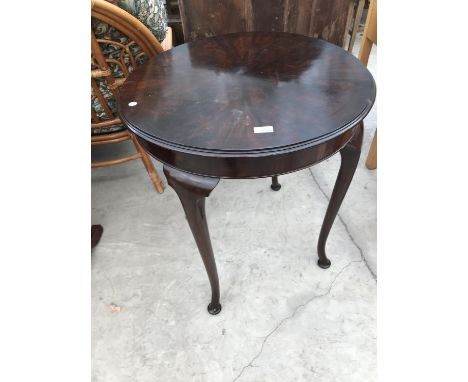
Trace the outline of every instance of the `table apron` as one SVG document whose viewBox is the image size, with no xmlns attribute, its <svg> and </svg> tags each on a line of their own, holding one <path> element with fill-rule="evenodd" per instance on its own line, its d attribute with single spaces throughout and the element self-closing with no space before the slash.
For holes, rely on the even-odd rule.
<svg viewBox="0 0 468 382">
<path fill-rule="evenodd" d="M 285 174 L 307 168 L 328 158 L 343 148 L 351 139 L 358 125 L 327 141 L 319 144 L 299 149 L 293 149 L 267 154 L 254 154 L 250 156 L 245 154 L 234 155 L 219 154 L 221 155 L 206 154 L 202 152 L 188 152 L 167 148 L 137 136 L 139 141 L 146 151 L 156 159 L 168 165 L 190 173 L 221 178 L 257 178 Z"/>
</svg>

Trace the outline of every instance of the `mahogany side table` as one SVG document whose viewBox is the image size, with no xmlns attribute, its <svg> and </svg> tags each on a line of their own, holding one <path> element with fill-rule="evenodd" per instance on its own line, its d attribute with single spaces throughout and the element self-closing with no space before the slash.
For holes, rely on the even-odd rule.
<svg viewBox="0 0 468 382">
<path fill-rule="evenodd" d="M 205 201 L 221 178 L 246 178 L 273 177 L 272 189 L 279 190 L 278 175 L 300 170 L 320 162 L 338 152 L 341 156 L 341 165 L 321 229 L 318 242 L 318 266 L 328 268 L 331 264 L 325 253 L 325 244 L 335 218 L 352 179 L 359 160 L 363 135 L 363 120 L 375 101 L 376 87 L 372 75 L 359 60 L 341 48 L 321 40 L 295 34 L 268 32 L 245 32 L 218 36 L 180 45 L 153 58 L 132 73 L 121 88 L 117 99 L 121 118 L 149 153 L 164 164 L 164 172 L 170 185 L 178 194 L 207 272 L 211 286 L 212 295 L 208 310 L 212 315 L 221 311 L 218 275 L 210 238 L 205 210 Z"/>
</svg>

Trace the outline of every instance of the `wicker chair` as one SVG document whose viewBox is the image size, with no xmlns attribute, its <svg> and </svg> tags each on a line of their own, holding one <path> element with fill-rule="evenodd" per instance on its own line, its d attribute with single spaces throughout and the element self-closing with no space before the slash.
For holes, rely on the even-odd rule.
<svg viewBox="0 0 468 382">
<path fill-rule="evenodd" d="M 98 145 L 116 143 L 128 140 L 132 141 L 137 151 L 135 154 L 116 159 L 100 162 L 92 162 L 92 168 L 124 163 L 131 160 L 141 159 L 156 189 L 161 194 L 164 190 L 164 186 L 150 159 L 133 134 L 124 125 L 116 113 L 115 94 L 133 69 L 146 60 L 164 51 L 162 46 L 148 28 L 141 22 L 129 13 L 115 5 L 103 0 L 92 0 L 92 24 L 91 43 L 92 53 L 91 76 L 92 98 L 91 117 L 92 145 Z M 172 47 L 172 36 L 170 28 L 163 43 L 166 49 Z"/>
</svg>

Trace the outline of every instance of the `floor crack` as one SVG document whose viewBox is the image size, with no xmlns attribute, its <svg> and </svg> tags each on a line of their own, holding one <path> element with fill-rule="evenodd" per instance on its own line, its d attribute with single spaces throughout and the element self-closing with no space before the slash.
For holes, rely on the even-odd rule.
<svg viewBox="0 0 468 382">
<path fill-rule="evenodd" d="M 246 369 L 250 367 L 257 367 L 253 363 L 260 357 L 263 351 L 265 345 L 268 340 L 283 324 L 285 322 L 291 319 L 296 315 L 299 310 L 307 305 L 316 299 L 326 296 L 330 293 L 335 283 L 338 278 L 351 264 L 356 263 L 362 263 L 364 260 L 355 260 L 350 262 L 341 269 L 336 275 L 330 284 L 328 288 L 325 293 L 313 296 L 303 303 L 296 306 L 292 313 L 288 316 L 282 319 L 263 339 L 260 350 L 257 353 L 250 361 L 247 365 L 242 368 L 238 375 L 234 378 L 232 382 L 237 381 L 243 374 Z"/>
<path fill-rule="evenodd" d="M 112 281 L 105 272 L 102 272 L 102 275 L 103 273 L 105 279 L 109 282 L 112 289 L 112 295 L 114 298 L 115 294 L 115 290 L 114 285 Z"/>
<path fill-rule="evenodd" d="M 357 243 L 354 238 L 351 234 L 346 223 L 344 221 L 340 214 L 338 212 L 337 216 L 340 221 L 344 227 L 349 237 L 357 249 L 359 250 L 362 261 L 363 261 L 371 275 L 374 280 L 377 281 L 377 277 L 376 275 L 369 265 L 366 258 L 365 257 L 362 249 Z M 324 196 L 328 201 L 328 202 L 331 200 L 320 185 L 310 167 L 309 171 L 314 181 L 317 185 L 319 189 Z"/>
</svg>

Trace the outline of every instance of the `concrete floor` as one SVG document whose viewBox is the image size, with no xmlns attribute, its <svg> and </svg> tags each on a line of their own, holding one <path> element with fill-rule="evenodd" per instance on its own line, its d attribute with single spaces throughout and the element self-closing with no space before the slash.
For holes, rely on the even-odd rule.
<svg viewBox="0 0 468 382">
<path fill-rule="evenodd" d="M 208 279 L 177 196 L 169 186 L 161 196 L 155 192 L 142 163 L 138 161 L 92 171 L 92 222 L 104 225 L 104 234 L 92 257 L 92 380 L 96 382 L 137 381 L 314 381 L 363 382 L 376 380 L 376 172 L 365 169 L 365 160 L 376 124 L 376 105 L 366 119 L 363 153 L 352 184 L 329 237 L 327 251 L 333 265 L 327 271 L 317 267 L 316 245 L 321 224 L 339 167 L 339 155 L 309 169 L 279 177 L 283 188 L 278 192 L 270 191 L 270 179 L 244 180 L 222 180 L 207 200 L 206 207 L 221 286 L 222 312 L 217 316 L 210 316 L 206 310 L 210 295 Z M 368 64 L 376 77 L 376 48 Z M 108 157 L 108 151 L 101 149 L 93 152 L 94 159 Z M 161 165 L 156 163 L 160 175 L 164 177 Z M 360 34 L 354 51 L 359 50 Z M 122 145 L 120 150 L 127 151 L 129 146 Z"/>
</svg>

